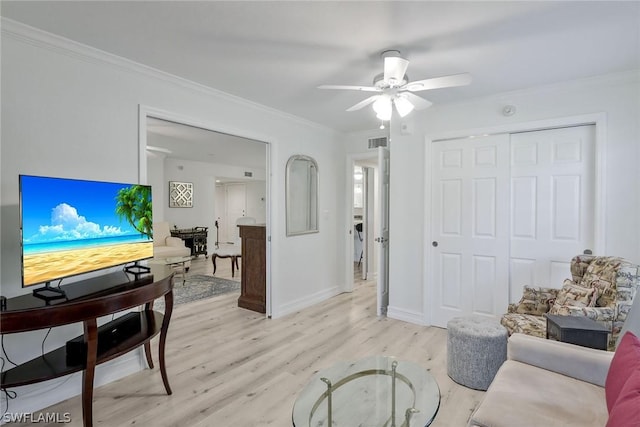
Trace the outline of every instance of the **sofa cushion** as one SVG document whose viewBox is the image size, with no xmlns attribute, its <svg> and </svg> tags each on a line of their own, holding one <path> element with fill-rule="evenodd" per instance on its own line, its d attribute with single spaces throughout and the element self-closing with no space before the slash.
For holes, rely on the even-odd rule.
<svg viewBox="0 0 640 427">
<path fill-rule="evenodd" d="M 618 397 L 610 413 L 606 427 L 635 427 L 640 426 L 640 369 L 636 369 L 633 373 L 627 380 Z"/>
<path fill-rule="evenodd" d="M 634 371 L 640 369 L 640 340 L 632 332 L 627 332 L 620 342 L 613 357 L 605 383 L 607 409 L 611 412 L 626 382 Z"/>
<path fill-rule="evenodd" d="M 498 427 L 535 427 L 604 426 L 608 418 L 604 389 L 596 385 L 509 359 L 502 365 L 484 397 L 483 401 L 471 418 L 470 425 Z"/>
</svg>

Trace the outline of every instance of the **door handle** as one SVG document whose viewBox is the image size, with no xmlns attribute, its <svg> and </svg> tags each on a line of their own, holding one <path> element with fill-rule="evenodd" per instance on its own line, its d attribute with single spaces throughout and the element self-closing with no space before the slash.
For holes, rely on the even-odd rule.
<svg viewBox="0 0 640 427">
<path fill-rule="evenodd" d="M 432 244 L 433 247 L 437 247 L 438 246 L 438 242 L 437 241 L 433 241 Z"/>
<path fill-rule="evenodd" d="M 593 253 L 591 249 L 585 249 L 583 252 L 583 254 L 588 255 L 592 255 Z"/>
</svg>

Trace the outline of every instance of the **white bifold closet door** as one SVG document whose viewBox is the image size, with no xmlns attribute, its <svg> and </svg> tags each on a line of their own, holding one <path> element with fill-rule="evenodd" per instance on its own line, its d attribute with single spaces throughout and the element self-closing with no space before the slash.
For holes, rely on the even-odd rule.
<svg viewBox="0 0 640 427">
<path fill-rule="evenodd" d="M 561 287 L 563 279 L 570 277 L 569 264 L 572 257 L 592 247 L 594 238 L 594 126 L 576 127 L 434 142 L 432 149 L 432 240 L 431 244 L 432 324 L 444 327 L 452 317 L 470 314 L 496 316 L 505 313 L 508 303 L 519 300 L 523 285 Z"/>
</svg>

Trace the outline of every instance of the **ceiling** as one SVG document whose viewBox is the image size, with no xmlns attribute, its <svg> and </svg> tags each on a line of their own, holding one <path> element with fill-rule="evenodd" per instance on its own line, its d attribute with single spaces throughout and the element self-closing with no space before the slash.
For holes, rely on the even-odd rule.
<svg viewBox="0 0 640 427">
<path fill-rule="evenodd" d="M 170 158 L 235 166 L 264 170 L 266 166 L 266 143 L 195 127 L 153 118 L 147 118 L 147 151 Z"/>
<path fill-rule="evenodd" d="M 2 1 L 1 7 L 2 16 L 27 24 L 305 119 L 345 132 L 377 128 L 378 124 L 370 108 L 349 112 L 344 111 L 367 96 L 361 92 L 318 90 L 317 86 L 323 84 L 369 85 L 382 68 L 381 51 L 397 48 L 410 62 L 407 74 L 414 80 L 464 72 L 470 72 L 474 79 L 470 86 L 421 92 L 436 105 L 541 85 L 640 68 L 640 1 L 470 1 L 376 1 L 198 1 Z"/>
</svg>

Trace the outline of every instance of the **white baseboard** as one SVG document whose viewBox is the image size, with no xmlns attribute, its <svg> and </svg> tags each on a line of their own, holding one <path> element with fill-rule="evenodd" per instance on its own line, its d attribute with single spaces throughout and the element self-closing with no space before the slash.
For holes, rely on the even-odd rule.
<svg viewBox="0 0 640 427">
<path fill-rule="evenodd" d="M 389 306 L 387 312 L 387 316 L 394 319 L 404 321 L 410 323 L 427 326 L 424 319 L 424 313 L 410 310 L 407 310 L 395 307 Z"/>
<path fill-rule="evenodd" d="M 8 413 L 16 414 L 23 413 L 33 413 L 65 400 L 81 394 L 82 386 L 82 371 L 70 375 L 45 382 L 9 389 L 16 392 L 17 397 L 9 401 Z M 146 367 L 141 347 L 114 360 L 105 363 L 96 367 L 94 382 L 94 388 L 104 385 L 142 370 Z M 3 414 L 7 407 L 7 399 L 3 396 L 1 400 L 1 407 Z M 82 413 L 70 413 L 71 419 L 82 419 Z M 0 417 L 0 424 L 4 424 L 4 419 Z"/>
<path fill-rule="evenodd" d="M 278 318 L 301 310 L 326 300 L 343 292 L 338 286 L 336 286 L 331 288 L 309 295 L 282 305 L 281 306 L 272 308 L 272 318 Z"/>
</svg>

